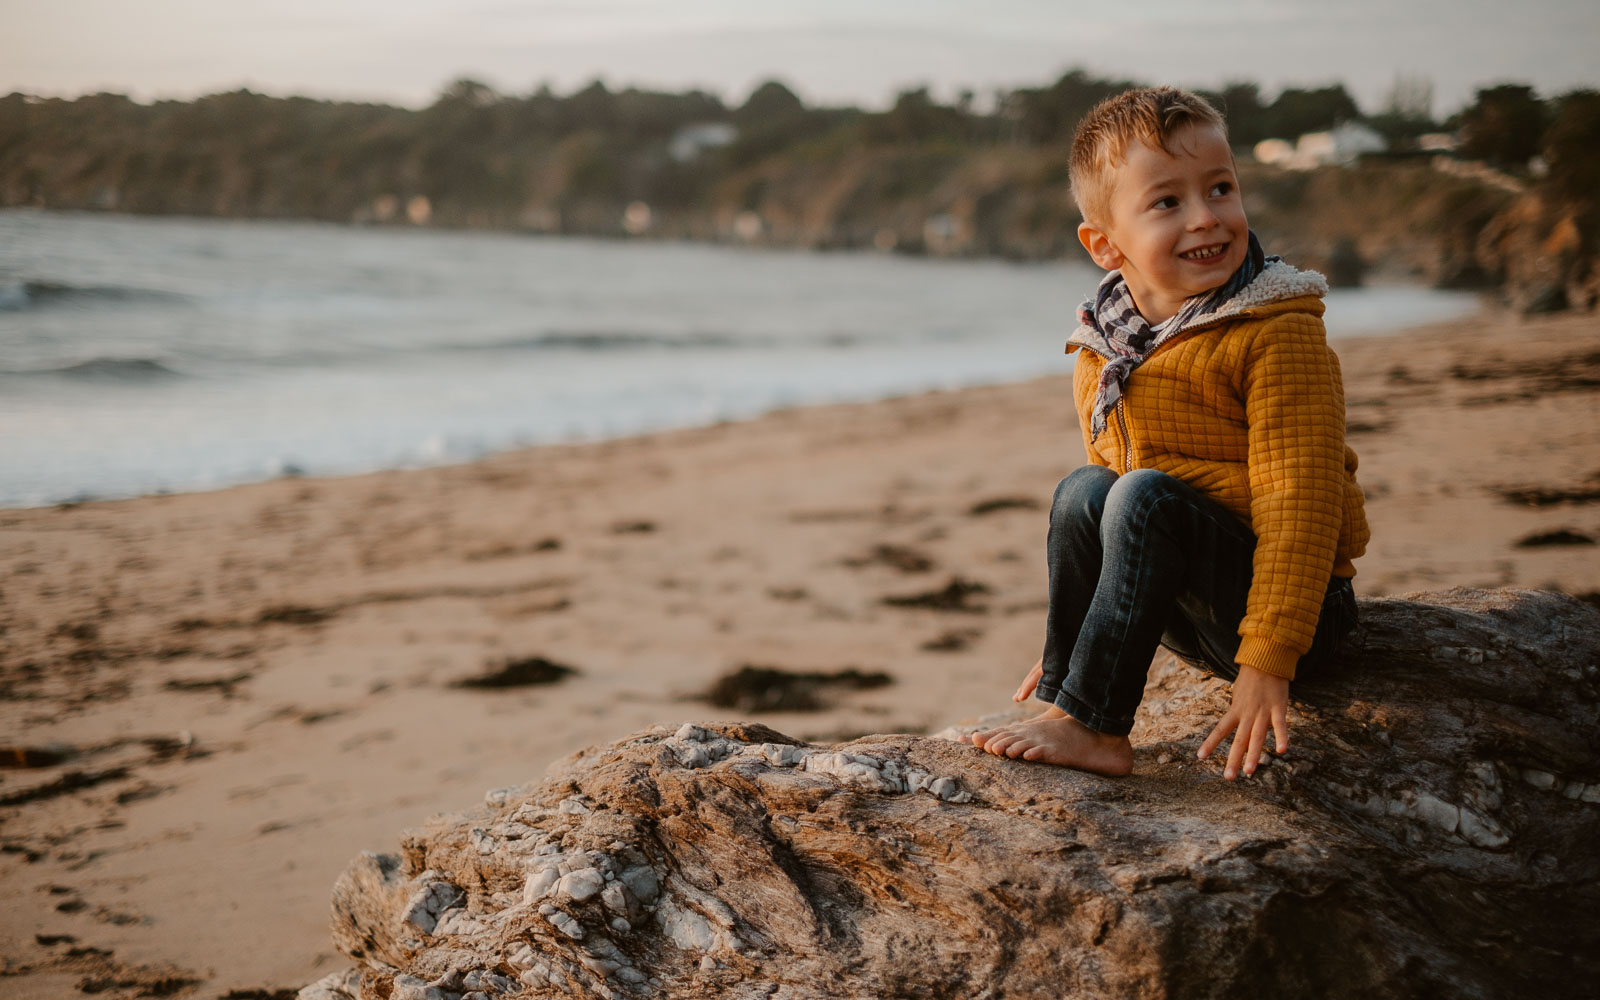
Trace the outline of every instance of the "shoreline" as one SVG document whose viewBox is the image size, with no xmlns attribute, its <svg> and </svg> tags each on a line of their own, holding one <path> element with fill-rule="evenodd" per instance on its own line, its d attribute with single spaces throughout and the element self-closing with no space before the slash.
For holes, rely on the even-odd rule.
<svg viewBox="0 0 1600 1000">
<path fill-rule="evenodd" d="M 358 850 L 386 850 L 430 812 L 470 809 L 487 789 L 525 783 L 566 753 L 658 723 L 745 716 L 817 743 L 873 732 L 929 732 L 965 716 L 1008 708 L 1017 677 L 1035 657 L 1044 599 L 1041 517 L 1054 483 L 1083 460 L 1067 375 L 1015 383 L 776 411 L 751 420 L 504 452 L 463 464 L 0 512 L 0 714 L 17 747 L 60 759 L 0 773 L 0 867 L 12 901 L 0 923 L 0 966 L 30 997 L 74 997 L 87 977 L 148 984 L 166 976 L 194 981 L 189 995 L 296 988 L 348 963 L 328 945 L 326 907 L 333 880 Z M 1521 320 L 1493 313 L 1389 336 L 1340 338 L 1350 428 L 1375 537 L 1355 577 L 1362 597 L 1460 585 L 1552 587 L 1583 595 L 1600 592 L 1592 540 L 1600 536 L 1600 315 Z M 791 672 L 856 670 L 889 675 L 881 688 L 818 687 L 819 710 L 719 708 L 691 697 L 747 664 Z M 479 689 L 456 684 L 537 657 L 577 671 L 549 685 Z"/>
<path fill-rule="evenodd" d="M 219 375 L 206 369 L 169 371 L 158 349 L 137 358 L 114 353 L 58 368 L 0 372 L 0 382 L 19 378 L 12 417 L 19 428 L 37 422 L 43 433 L 27 444 L 21 434 L 6 438 L 13 476 L 0 490 L 0 512 L 223 491 L 282 478 L 318 482 L 363 475 L 453 467 L 533 448 L 573 447 L 742 422 L 789 410 L 870 404 L 931 393 L 993 388 L 1071 374 L 1072 361 L 1033 332 L 1026 343 L 1005 341 L 985 357 L 982 339 L 968 338 L 956 353 L 907 367 L 885 359 L 894 351 L 943 351 L 937 342 L 904 349 L 877 345 L 825 361 L 832 366 L 860 365 L 867 374 L 824 384 L 833 374 L 806 344 L 763 345 L 778 352 L 736 351 L 691 359 L 715 367 L 737 356 L 736 368 L 715 379 L 684 383 L 681 365 L 664 375 L 676 388 L 633 410 L 598 369 L 604 349 L 542 358 L 508 356 L 504 365 L 450 370 L 436 385 L 453 400 L 468 387 L 488 401 L 470 422 L 453 421 L 446 405 L 428 408 L 415 420 L 402 402 L 419 389 L 414 374 L 450 348 L 439 345 L 371 360 L 373 376 L 364 386 L 365 420 L 330 406 L 323 428 L 323 408 L 300 406 L 304 419 L 274 420 L 288 399 L 283 384 L 254 372 Z M 1493 310 L 1476 292 L 1436 298 L 1416 285 L 1379 284 L 1354 292 L 1331 307 L 1346 317 L 1346 333 L 1335 328 L 1331 344 L 1398 335 L 1402 318 L 1431 321 L 1460 309 L 1459 323 L 1484 322 Z M 573 380 L 592 386 L 569 397 L 542 372 L 546 364 L 573 367 Z M 138 369 L 126 385 L 98 369 Z M 334 399 L 341 385 L 326 378 L 313 384 Z M 237 391 L 230 409 L 206 402 Z M 625 359 L 648 372 L 652 360 L 642 356 Z M 623 405 L 623 418 L 609 418 L 608 402 Z M 543 398 L 567 400 L 560 406 L 528 401 Z M 149 414 L 172 413 L 163 424 Z"/>
</svg>

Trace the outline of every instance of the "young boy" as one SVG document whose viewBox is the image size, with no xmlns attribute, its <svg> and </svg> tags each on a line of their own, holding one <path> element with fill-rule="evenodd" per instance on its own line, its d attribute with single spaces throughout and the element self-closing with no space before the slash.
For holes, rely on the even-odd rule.
<svg viewBox="0 0 1600 1000">
<path fill-rule="evenodd" d="M 1339 368 L 1321 323 L 1326 280 L 1265 255 L 1248 227 L 1223 119 L 1202 97 L 1170 88 L 1132 90 L 1101 103 L 1078 126 L 1071 151 L 1070 182 L 1084 220 L 1077 235 L 1096 263 L 1109 272 L 1082 308 L 1067 351 L 1079 350 L 1074 392 L 1089 462 L 1062 481 L 1054 496 L 1047 546 L 1050 596 L 1043 655 L 1013 697 L 1020 702 L 1032 695 L 1050 706 L 1031 720 L 971 734 L 966 741 L 997 755 L 1047 762 L 1108 775 L 1127 775 L 1134 762 L 1129 734 L 1157 644 L 1233 683 L 1231 708 L 1200 746 L 1202 760 L 1231 734 L 1225 777 L 1254 773 L 1270 727 L 1279 754 L 1289 749 L 1286 716 L 1290 680 L 1323 664 L 1355 622 L 1352 563 L 1369 539 L 1354 453 L 1344 444 L 1344 400 Z"/>
</svg>

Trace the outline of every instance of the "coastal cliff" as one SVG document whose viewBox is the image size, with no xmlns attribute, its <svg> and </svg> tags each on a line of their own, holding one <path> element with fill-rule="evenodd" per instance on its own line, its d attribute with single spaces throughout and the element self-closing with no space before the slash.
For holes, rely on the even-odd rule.
<svg viewBox="0 0 1600 1000">
<path fill-rule="evenodd" d="M 706 94 L 611 93 L 598 84 L 563 99 L 547 92 L 510 99 L 469 81 L 457 82 L 426 110 L 272 97 L 244 91 L 145 106 L 111 93 L 62 102 L 14 94 L 0 99 L 0 207 L 326 221 L 370 225 L 467 227 L 550 234 L 700 240 L 815 249 L 866 248 L 917 254 L 1047 259 L 1080 255 L 1064 139 L 1076 117 L 1101 95 L 1123 85 L 1069 74 L 1048 90 L 1016 91 L 991 114 L 935 104 L 922 91 L 905 94 L 889 112 L 808 108 L 779 84 L 767 84 L 734 110 Z M 1399 157 L 1294 172 L 1251 162 L 1241 149 L 1242 181 L 1252 222 L 1269 247 L 1348 285 L 1370 278 L 1456 288 L 1501 289 L 1522 312 L 1591 306 L 1600 298 L 1593 196 L 1583 172 L 1549 191 L 1474 163 Z M 1565 144 L 1586 149 L 1583 134 Z"/>
</svg>

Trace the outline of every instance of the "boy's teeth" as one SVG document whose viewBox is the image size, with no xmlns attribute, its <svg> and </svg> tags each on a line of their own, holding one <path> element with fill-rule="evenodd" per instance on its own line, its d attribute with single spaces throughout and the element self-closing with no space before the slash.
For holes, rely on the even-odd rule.
<svg viewBox="0 0 1600 1000">
<path fill-rule="evenodd" d="M 1180 255 L 1188 259 L 1204 259 L 1220 255 L 1225 249 L 1225 245 L 1212 246 L 1214 247 L 1203 248 L 1187 252 Z"/>
</svg>

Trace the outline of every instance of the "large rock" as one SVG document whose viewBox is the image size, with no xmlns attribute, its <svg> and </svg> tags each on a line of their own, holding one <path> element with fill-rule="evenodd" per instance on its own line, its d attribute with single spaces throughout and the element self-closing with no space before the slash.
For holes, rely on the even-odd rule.
<svg viewBox="0 0 1600 1000">
<path fill-rule="evenodd" d="M 1249 779 L 1230 784 L 1193 754 L 1227 699 L 1225 685 L 1169 661 L 1159 662 L 1146 698 L 1134 776 L 1119 780 L 997 758 L 939 737 L 875 736 L 837 747 L 807 746 L 756 724 L 707 724 L 655 729 L 566 758 L 536 784 L 489 793 L 485 806 L 405 835 L 400 857 L 363 854 L 336 884 L 334 939 L 360 966 L 306 989 L 303 998 L 668 997 L 700 998 L 1017 997 L 1425 997 L 1589 996 L 1600 970 L 1600 726 L 1600 613 L 1553 593 L 1455 591 L 1363 603 L 1363 624 L 1335 678 L 1297 684 L 1293 749 Z"/>
</svg>

